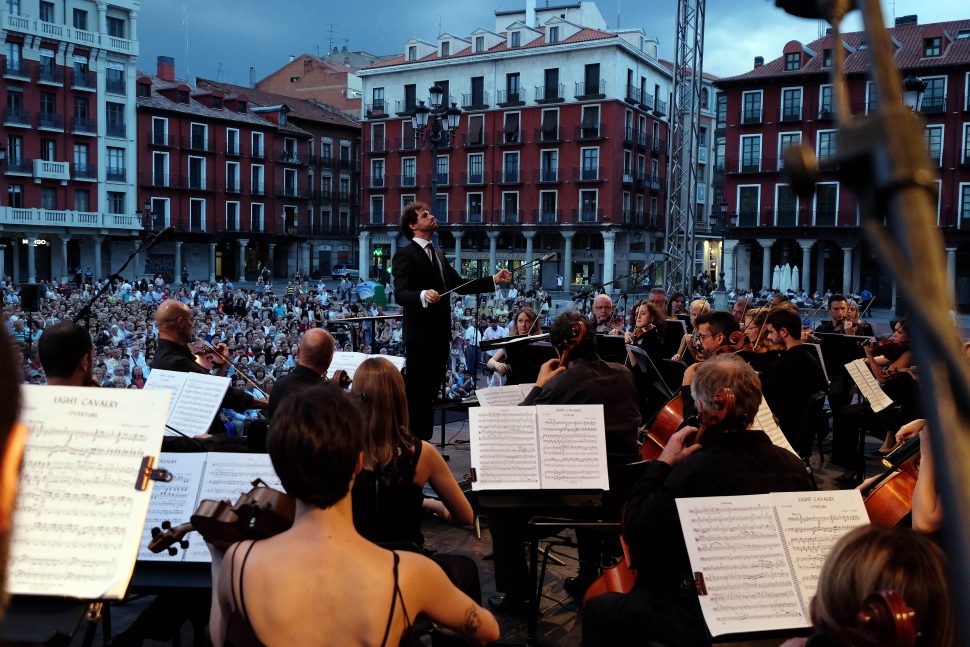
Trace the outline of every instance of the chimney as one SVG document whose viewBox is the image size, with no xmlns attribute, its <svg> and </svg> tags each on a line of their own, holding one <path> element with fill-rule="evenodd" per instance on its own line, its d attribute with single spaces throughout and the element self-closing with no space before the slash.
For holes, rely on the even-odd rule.
<svg viewBox="0 0 970 647">
<path fill-rule="evenodd" d="M 895 21 L 895 26 L 898 27 L 902 25 L 918 24 L 918 16 L 914 14 L 915 15 L 909 15 L 897 17 Z"/>
<path fill-rule="evenodd" d="M 255 89 L 256 85 L 256 71 L 254 66 L 251 66 L 249 70 L 249 77 L 250 87 Z"/>
<path fill-rule="evenodd" d="M 536 27 L 536 13 L 535 9 L 536 5 L 535 0 L 526 0 L 525 19 L 525 23 L 527 27 L 534 28 Z"/>
<path fill-rule="evenodd" d="M 347 45 L 343 45 L 341 51 L 345 53 L 348 52 L 348 48 Z"/>
<path fill-rule="evenodd" d="M 157 69 L 156 74 L 159 79 L 169 82 L 174 82 L 175 78 L 175 61 L 173 57 L 165 56 L 157 56 Z"/>
<path fill-rule="evenodd" d="M 754 59 L 754 67 L 755 69 L 759 68 L 764 65 L 764 57 L 762 56 L 756 56 Z"/>
<path fill-rule="evenodd" d="M 293 62 L 295 59 L 295 55 L 291 55 L 293 54 L 289 55 L 289 62 Z"/>
<path fill-rule="evenodd" d="M 338 48 L 337 46 L 333 46 L 332 51 L 332 53 L 336 53 L 338 52 Z"/>
</svg>

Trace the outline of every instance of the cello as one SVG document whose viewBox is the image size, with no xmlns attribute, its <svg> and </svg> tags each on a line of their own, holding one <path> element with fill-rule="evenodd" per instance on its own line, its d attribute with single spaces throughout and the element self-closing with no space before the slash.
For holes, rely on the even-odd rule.
<svg viewBox="0 0 970 647">
<path fill-rule="evenodd" d="M 918 434 L 903 443 L 883 459 L 887 469 L 873 479 L 861 489 L 865 507 L 872 523 L 877 525 L 891 527 L 899 524 L 911 513 L 913 498 L 919 473 L 918 467 L 920 438 Z"/>
</svg>

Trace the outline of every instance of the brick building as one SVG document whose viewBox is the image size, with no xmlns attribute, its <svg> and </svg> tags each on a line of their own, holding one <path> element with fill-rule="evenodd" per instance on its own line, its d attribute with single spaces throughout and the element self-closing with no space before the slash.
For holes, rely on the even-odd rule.
<svg viewBox="0 0 970 647">
<path fill-rule="evenodd" d="M 362 132 L 364 152 L 360 262 L 362 275 L 399 245 L 397 229 L 402 207 L 417 198 L 431 204 L 440 224 L 440 243 L 463 274 L 490 273 L 498 264 L 515 266 L 547 251 L 561 251 L 558 260 L 543 264 L 541 275 L 523 277 L 555 288 L 557 272 L 564 274 L 566 286 L 606 282 L 661 258 L 666 176 L 670 71 L 656 59 L 657 42 L 638 30 L 609 30 L 594 3 L 586 2 L 523 11 L 497 11 L 494 30 L 481 28 L 464 37 L 444 33 L 431 43 L 412 37 L 401 54 L 360 70 L 364 99 Z M 462 112 L 460 125 L 451 141 L 435 152 L 415 136 L 410 117 L 419 102 L 429 103 L 428 90 L 435 83 Z M 437 181 L 437 195 L 431 196 L 432 173 Z"/>
<path fill-rule="evenodd" d="M 19 282 L 70 277 L 79 266 L 102 276 L 117 259 L 126 257 L 137 243 L 141 222 L 134 182 L 135 160 L 135 86 L 139 1 L 115 0 L 111 4 L 81 0 L 61 4 L 44 0 L 11 0 L 0 7 L 0 30 L 3 39 L 1 92 L 4 110 L 0 133 L 0 148 L 3 152 L 0 218 L 0 274 L 10 274 Z"/>
<path fill-rule="evenodd" d="M 348 113 L 358 114 L 361 107 L 361 83 L 357 73 L 361 65 L 368 65 L 380 60 L 380 57 L 362 52 L 333 52 L 326 57 L 322 57 L 303 54 L 294 58 L 287 64 L 255 83 L 255 88 L 263 91 L 300 99 L 314 99 Z"/>
<path fill-rule="evenodd" d="M 845 51 L 849 101 L 854 115 L 866 115 L 879 102 L 868 76 L 869 61 L 864 32 L 843 33 L 839 44 L 831 33 L 808 44 L 790 41 L 779 57 L 765 64 L 759 56 L 752 71 L 717 82 L 725 97 L 717 126 L 724 129 L 724 197 L 730 222 L 724 260 L 727 286 L 758 288 L 770 284 L 772 267 L 786 264 L 799 267 L 801 287 L 811 290 L 854 292 L 868 287 L 885 305 L 894 305 L 895 291 L 891 277 L 882 272 L 860 229 L 861 213 L 855 197 L 832 173 L 821 172 L 813 198 L 804 202 L 793 194 L 781 167 L 786 147 L 803 141 L 813 146 L 823 168 L 837 150 L 833 97 L 829 76 L 833 49 L 840 47 Z M 939 172 L 937 221 L 944 234 L 951 280 L 958 304 L 970 305 L 970 67 L 970 20 L 919 25 L 916 16 L 899 17 L 889 32 L 902 77 L 920 77 L 927 85 L 918 112 L 925 125 L 925 137 L 930 156 Z"/>
</svg>

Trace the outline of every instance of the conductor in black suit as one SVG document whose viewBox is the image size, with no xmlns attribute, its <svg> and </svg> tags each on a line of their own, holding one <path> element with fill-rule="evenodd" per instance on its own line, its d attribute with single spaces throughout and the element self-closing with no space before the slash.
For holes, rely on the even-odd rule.
<svg viewBox="0 0 970 647">
<path fill-rule="evenodd" d="M 407 206 L 402 215 L 400 225 L 401 233 L 412 242 L 397 251 L 393 258 L 392 269 L 396 299 L 403 308 L 403 331 L 406 361 L 404 375 L 412 432 L 416 437 L 426 440 L 431 439 L 433 424 L 433 403 L 443 381 L 451 343 L 451 311 L 448 299 L 441 296 L 450 289 L 460 294 L 472 294 L 494 290 L 497 284 L 510 282 L 513 274 L 505 268 L 492 276 L 465 283 L 458 273 L 448 264 L 439 250 L 434 249 L 431 239 L 439 224 L 426 203 L 416 202 Z"/>
</svg>

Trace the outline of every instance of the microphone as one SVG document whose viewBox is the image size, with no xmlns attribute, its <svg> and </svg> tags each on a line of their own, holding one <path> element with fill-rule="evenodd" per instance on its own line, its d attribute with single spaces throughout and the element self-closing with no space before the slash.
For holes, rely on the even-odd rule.
<svg viewBox="0 0 970 647">
<path fill-rule="evenodd" d="M 145 246 L 141 251 L 148 251 L 157 244 L 174 232 L 174 227 L 170 226 L 165 228 L 159 232 L 151 239 L 148 242 Z"/>
<path fill-rule="evenodd" d="M 544 262 L 549 261 L 554 259 L 558 256 L 558 252 L 551 252 L 537 259 L 538 262 Z"/>
</svg>

